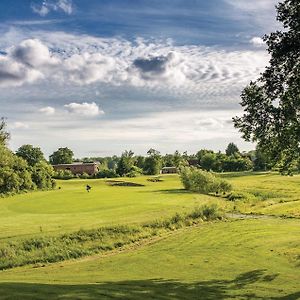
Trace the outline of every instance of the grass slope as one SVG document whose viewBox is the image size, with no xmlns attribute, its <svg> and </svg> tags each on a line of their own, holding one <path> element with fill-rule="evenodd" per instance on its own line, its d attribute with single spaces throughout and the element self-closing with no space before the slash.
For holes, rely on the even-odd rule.
<svg viewBox="0 0 300 300">
<path fill-rule="evenodd" d="M 245 201 L 237 201 L 235 204 L 236 208 L 242 212 L 251 213 L 249 212 L 255 213 L 275 215 L 281 216 L 282 215 L 296 217 L 300 217 L 300 175 L 292 176 L 294 177 L 283 176 L 273 173 L 238 173 L 236 174 L 227 174 L 223 175 L 233 184 L 234 191 L 242 193 L 246 196 Z"/>
<path fill-rule="evenodd" d="M 299 253 L 300 239 L 299 220 L 266 219 L 225 222 L 207 224 L 194 228 L 184 229 L 156 243 L 114 255 L 106 256 L 96 256 L 81 260 L 50 265 L 43 268 L 24 267 L 0 272 L 0 299 L 135 299 L 276 299 L 300 299 L 300 284 Z"/>
</svg>

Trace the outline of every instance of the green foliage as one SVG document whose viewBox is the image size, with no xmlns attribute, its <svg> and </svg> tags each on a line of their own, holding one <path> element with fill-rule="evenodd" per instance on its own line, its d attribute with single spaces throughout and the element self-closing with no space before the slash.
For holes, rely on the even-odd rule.
<svg viewBox="0 0 300 300">
<path fill-rule="evenodd" d="M 217 162 L 217 158 L 215 153 L 208 152 L 202 156 L 200 160 L 200 164 L 201 168 L 202 168 L 207 171 L 214 170 L 215 170 L 216 162 Z"/>
<path fill-rule="evenodd" d="M 135 166 L 134 166 L 130 169 L 132 170 L 124 175 L 127 177 L 132 177 L 130 178 L 136 177 L 142 175 L 143 171 L 143 170 Z"/>
<path fill-rule="evenodd" d="M 118 163 L 116 171 L 118 175 L 123 176 L 130 173 L 133 170 L 134 166 L 134 156 L 133 158 L 134 153 L 130 150 L 130 151 L 125 150 L 127 151 L 123 152 L 121 157 Z"/>
<path fill-rule="evenodd" d="M 3 117 L 2 119 L 1 117 L 0 122 L 0 145 L 5 145 L 9 139 L 10 138 L 10 134 L 6 131 L 6 123 Z"/>
<path fill-rule="evenodd" d="M 54 172 L 53 178 L 57 179 L 68 180 L 74 178 L 74 174 L 69 170 L 58 170 Z"/>
<path fill-rule="evenodd" d="M 277 9 L 278 14 L 277 19 L 283 24 L 284 30 L 274 32 L 269 35 L 264 37 L 268 47 L 268 51 L 271 57 L 269 65 L 259 79 L 255 82 L 251 82 L 243 91 L 241 97 L 242 98 L 241 105 L 245 112 L 243 116 L 234 118 L 235 127 L 239 129 L 243 137 L 247 141 L 256 141 L 262 148 L 267 149 L 272 159 L 281 165 L 280 169 L 283 173 L 290 174 L 294 162 L 300 159 L 300 124 L 299 120 L 300 100 L 300 58 L 299 54 L 300 44 L 300 6 L 299 1 L 293 0 L 285 0 L 278 4 Z"/>
<path fill-rule="evenodd" d="M 52 166 L 48 165 L 46 161 L 41 161 L 37 163 L 33 166 L 29 166 L 27 162 L 22 158 L 18 156 L 9 150 L 4 144 L 0 144 L 0 194 L 9 194 L 18 193 L 22 191 L 31 190 L 36 188 L 43 189 L 48 189 L 54 187 L 55 183 L 52 178 L 53 172 Z"/>
<path fill-rule="evenodd" d="M 229 143 L 225 151 L 226 155 L 229 156 L 234 155 L 239 153 L 239 149 L 238 149 L 237 145 L 231 142 L 232 143 Z"/>
<path fill-rule="evenodd" d="M 54 173 L 53 167 L 43 160 L 42 162 L 37 163 L 32 169 L 32 179 L 36 186 L 40 189 L 50 189 L 54 187 L 55 183 L 52 177 Z"/>
<path fill-rule="evenodd" d="M 204 194 L 215 193 L 224 193 L 228 192 L 232 189 L 231 184 L 209 172 L 193 168 L 183 167 L 180 173 L 181 180 L 185 188 L 186 189 L 191 191 L 200 193 Z"/>
<path fill-rule="evenodd" d="M 105 170 L 100 170 L 96 175 L 97 178 L 115 178 L 120 176 L 113 170 L 107 169 L 103 169 Z"/>
<path fill-rule="evenodd" d="M 61 164 L 69 164 L 73 162 L 73 158 L 74 154 L 72 150 L 66 147 L 62 148 L 60 148 L 51 155 L 50 154 L 49 160 L 52 165 Z"/>
<path fill-rule="evenodd" d="M 234 157 L 233 155 L 225 158 L 222 163 L 222 170 L 226 172 L 245 171 L 250 170 L 253 168 L 253 164 L 251 160 L 247 157 L 243 157 L 238 154 L 237 153 Z"/>
<path fill-rule="evenodd" d="M 43 153 L 39 147 L 34 147 L 31 145 L 27 144 L 22 146 L 16 151 L 16 155 L 22 158 L 27 161 L 27 163 L 31 166 L 33 166 L 42 161 L 46 161 L 45 160 Z"/>
<path fill-rule="evenodd" d="M 160 171 L 162 166 L 162 161 L 161 156 L 159 152 L 153 149 L 151 149 L 147 152 L 148 156 L 145 160 L 144 163 L 144 173 L 148 175 L 155 175 L 159 174 Z"/>
</svg>

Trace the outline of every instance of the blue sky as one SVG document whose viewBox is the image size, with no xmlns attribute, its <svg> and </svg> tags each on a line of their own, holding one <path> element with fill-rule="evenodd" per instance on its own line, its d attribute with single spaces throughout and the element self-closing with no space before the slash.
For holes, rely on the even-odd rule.
<svg viewBox="0 0 300 300">
<path fill-rule="evenodd" d="M 201 148 L 224 149 L 229 142 L 234 141 L 243 149 L 250 149 L 254 146 L 243 142 L 232 125 L 231 118 L 240 112 L 239 95 L 243 87 L 251 80 L 255 80 L 269 61 L 262 38 L 263 34 L 271 32 L 278 26 L 275 21 L 275 0 L 162 0 L 89 0 L 40 0 L 0 1 L 0 116 L 6 117 L 12 136 L 10 145 L 13 150 L 25 143 L 39 145 L 47 156 L 59 146 L 68 146 L 79 156 L 120 154 L 124 149 L 130 149 L 142 155 L 152 146 L 163 153 L 172 152 L 176 150 L 194 152 Z"/>
</svg>

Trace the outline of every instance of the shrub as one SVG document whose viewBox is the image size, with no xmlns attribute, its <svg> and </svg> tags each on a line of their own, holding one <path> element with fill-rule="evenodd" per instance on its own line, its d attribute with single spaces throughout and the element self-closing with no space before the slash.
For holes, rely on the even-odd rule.
<svg viewBox="0 0 300 300">
<path fill-rule="evenodd" d="M 231 191 L 232 188 L 229 182 L 217 177 L 212 173 L 207 171 L 201 170 L 194 168 L 185 167 L 181 169 L 180 176 L 181 180 L 185 188 L 186 189 L 194 192 L 198 192 L 203 194 L 216 193 L 222 192 L 225 193 Z"/>
<path fill-rule="evenodd" d="M 73 173 L 69 170 L 59 170 L 55 172 L 53 178 L 58 179 L 66 180 L 74 178 L 74 177 Z"/>
<path fill-rule="evenodd" d="M 84 174 L 80 174 L 79 177 L 79 178 L 83 179 L 87 179 L 90 178 L 90 175 L 86 173 L 82 173 Z"/>
<path fill-rule="evenodd" d="M 100 171 L 96 174 L 97 179 L 98 178 L 115 178 L 120 176 L 113 170 L 105 169 L 104 169 Z"/>
</svg>

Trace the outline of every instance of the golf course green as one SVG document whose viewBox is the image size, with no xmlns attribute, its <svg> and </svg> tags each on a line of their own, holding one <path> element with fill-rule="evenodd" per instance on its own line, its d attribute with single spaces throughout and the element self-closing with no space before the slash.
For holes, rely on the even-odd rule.
<svg viewBox="0 0 300 300">
<path fill-rule="evenodd" d="M 125 178 L 110 180 L 80 180 L 58 181 L 57 189 L 53 191 L 38 191 L 0 199 L 0 241 L 1 255 L 14 255 L 5 253 L 7 248 L 1 248 L 1 244 L 11 246 L 18 245 L 24 241 L 53 240 L 63 234 L 71 236 L 74 232 L 121 226 L 130 228 L 158 220 L 164 220 L 177 214 L 182 215 L 200 206 L 216 204 L 227 218 L 203 222 L 197 222 L 136 240 L 122 247 L 75 259 L 71 259 L 54 263 L 36 263 L 18 267 L 13 267 L 0 271 L 0 299 L 183 299 L 300 299 L 300 196 L 300 176 L 284 177 L 274 173 L 234 173 L 221 175 L 233 185 L 232 199 L 214 195 L 201 195 L 184 190 L 177 175 L 162 176 L 158 182 L 149 181 L 149 177 Z M 93 187 L 89 193 L 85 189 L 86 183 Z M 228 218 L 230 212 L 233 218 Z"/>
</svg>

